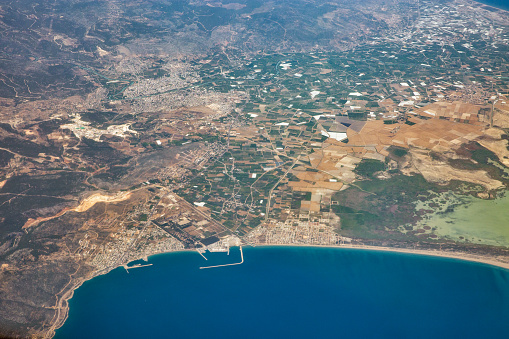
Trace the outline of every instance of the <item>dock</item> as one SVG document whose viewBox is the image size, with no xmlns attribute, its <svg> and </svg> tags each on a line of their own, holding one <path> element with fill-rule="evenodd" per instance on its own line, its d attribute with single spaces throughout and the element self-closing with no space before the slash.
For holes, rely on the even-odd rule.
<svg viewBox="0 0 509 339">
<path fill-rule="evenodd" d="M 217 265 L 212 266 L 200 267 L 200 269 L 214 268 L 219 267 L 231 266 L 235 265 L 239 265 L 243 263 L 244 261 L 242 246 L 240 246 L 241 260 L 240 262 L 236 263 L 229 264 Z"/>
<path fill-rule="evenodd" d="M 204 255 L 201 251 L 200 253 L 200 250 L 197 249 L 197 252 L 206 260 L 208 260 Z"/>
<path fill-rule="evenodd" d="M 136 268 L 152 266 L 154 264 L 146 264 L 144 265 L 139 264 L 131 266 L 123 265 L 123 266 L 125 269 L 127 273 L 129 273 L 129 269 L 133 269 Z"/>
</svg>

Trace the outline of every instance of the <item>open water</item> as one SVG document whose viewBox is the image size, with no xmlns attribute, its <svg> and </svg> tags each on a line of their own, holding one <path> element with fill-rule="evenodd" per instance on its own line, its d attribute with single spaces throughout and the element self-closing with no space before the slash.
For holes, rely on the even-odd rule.
<svg viewBox="0 0 509 339">
<path fill-rule="evenodd" d="M 509 0 L 475 0 L 475 1 L 498 8 L 506 10 L 509 10 Z"/>
<path fill-rule="evenodd" d="M 509 338 L 509 270 L 453 259 L 375 251 L 343 249 L 300 247 L 243 248 L 245 261 L 242 265 L 200 270 L 200 266 L 237 262 L 241 260 L 238 249 L 232 249 L 229 256 L 224 253 L 207 253 L 208 262 L 195 252 L 183 252 L 153 256 L 148 259 L 154 266 L 132 269 L 128 273 L 121 267 L 106 275 L 94 278 L 78 289 L 70 303 L 69 319 L 56 334 L 56 338 L 390 338 Z"/>
</svg>

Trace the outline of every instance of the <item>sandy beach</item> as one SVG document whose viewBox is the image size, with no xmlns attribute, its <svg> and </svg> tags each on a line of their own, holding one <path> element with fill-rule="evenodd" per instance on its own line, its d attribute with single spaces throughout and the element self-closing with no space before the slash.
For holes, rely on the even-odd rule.
<svg viewBox="0 0 509 339">
<path fill-rule="evenodd" d="M 509 257 L 504 259 L 508 261 L 502 261 L 490 256 L 477 255 L 461 252 L 454 252 L 434 250 L 422 250 L 378 246 L 358 245 L 339 245 L 337 246 L 325 245 L 290 244 L 262 244 L 255 247 L 273 247 L 280 246 L 303 247 L 314 247 L 333 248 L 344 249 L 367 250 L 380 251 L 411 254 L 432 256 L 456 259 L 461 260 L 486 264 L 502 268 L 509 270 Z"/>
</svg>

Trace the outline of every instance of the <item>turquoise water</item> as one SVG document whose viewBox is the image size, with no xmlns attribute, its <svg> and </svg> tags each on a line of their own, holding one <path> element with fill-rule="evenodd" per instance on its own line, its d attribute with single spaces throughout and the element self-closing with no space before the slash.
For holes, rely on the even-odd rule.
<svg viewBox="0 0 509 339">
<path fill-rule="evenodd" d="M 129 270 L 129 274 L 121 268 L 87 282 L 77 290 L 70 304 L 69 320 L 57 332 L 55 338 L 327 338 L 509 338 L 509 271 L 486 265 L 444 258 L 362 250 L 294 247 L 243 248 L 245 261 L 242 265 L 200 270 L 199 266 L 238 262 L 240 258 L 238 249 L 231 252 L 229 257 L 224 253 L 207 254 L 208 262 L 195 252 L 184 252 L 154 256 L 148 259 L 153 266 Z"/>
</svg>

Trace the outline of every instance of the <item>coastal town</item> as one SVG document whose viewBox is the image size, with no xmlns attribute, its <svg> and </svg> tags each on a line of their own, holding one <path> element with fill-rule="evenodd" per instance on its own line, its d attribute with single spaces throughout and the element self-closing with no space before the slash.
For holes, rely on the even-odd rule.
<svg viewBox="0 0 509 339">
<path fill-rule="evenodd" d="M 509 15 L 504 11 L 472 1 L 439 2 L 432 0 L 353 3 L 278 2 L 228 3 L 197 0 L 167 4 L 139 1 L 119 5 L 119 1 L 45 4 L 28 9 L 17 0 L 8 6 L 0 5 L 1 41 L 9 47 L 0 66 L 0 295 L 0 334 L 51 338 L 67 318 L 72 292 L 86 281 L 119 268 L 131 277 L 152 264 L 150 256 L 186 250 L 200 258 L 200 269 L 248 264 L 250 248 L 266 246 L 312 246 L 386 250 L 453 257 L 509 268 L 508 196 L 509 170 Z M 22 31 L 26 38 L 13 41 Z"/>
<path fill-rule="evenodd" d="M 503 148 L 505 134 L 493 127 L 505 128 L 504 114 L 508 109 L 505 73 L 507 64 L 494 62 L 509 38 L 503 19 L 474 11 L 466 5 L 437 8 L 430 2 L 420 2 L 418 16 L 413 25 L 399 31 L 373 35 L 362 45 L 342 53 L 317 52 L 259 56 L 227 66 L 211 59 L 186 61 L 181 59 L 158 61 L 150 66 L 158 76 L 131 81 L 121 80 L 129 73 L 139 76 L 146 67 L 140 60 L 127 59 L 117 67 L 117 76 L 108 75 L 106 89 L 126 85 L 109 101 L 113 108 L 129 102 L 138 116 L 136 122 L 119 120 L 118 124 L 89 122 L 76 112 L 69 123 L 60 125 L 62 137 L 68 139 L 68 130 L 78 139 L 90 139 L 100 143 L 117 139 L 117 150 L 132 145 L 131 154 L 146 154 L 142 162 L 156 166 L 131 176 L 149 179 L 135 184 L 128 190 L 155 190 L 166 195 L 138 207 L 121 221 L 115 219 L 110 241 L 102 244 L 85 239 L 81 240 L 77 255 L 103 270 L 149 254 L 188 248 L 226 248 L 220 242 L 234 236 L 249 244 L 293 244 L 336 245 L 358 241 L 379 231 L 354 226 L 360 222 L 351 220 L 352 213 L 365 214 L 344 204 L 342 192 L 358 188 L 356 181 L 372 178 L 388 181 L 397 174 L 421 173 L 428 183 L 442 185 L 458 180 L 475 185 L 468 189 L 480 197 L 491 197 L 491 191 L 505 187 L 504 175 L 493 175 L 484 164 L 469 166 L 461 156 L 477 144 L 500 158 L 499 166 L 507 165 L 508 151 Z M 428 241 L 437 239 L 436 232 L 414 227 L 410 233 L 406 229 L 421 216 L 415 211 L 401 217 L 405 222 L 388 233 L 414 234 Z M 169 153 L 168 161 L 156 165 L 159 158 L 151 156 L 158 150 Z M 158 119 L 148 130 L 146 126 L 152 119 L 143 112 L 157 112 Z M 100 167 L 90 163 L 90 170 L 101 171 Z M 174 146 L 187 148 L 180 152 L 171 150 Z"/>
</svg>

